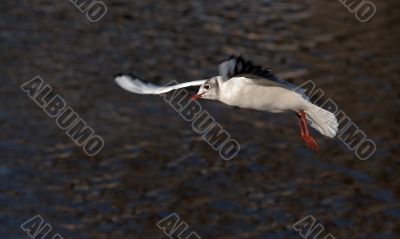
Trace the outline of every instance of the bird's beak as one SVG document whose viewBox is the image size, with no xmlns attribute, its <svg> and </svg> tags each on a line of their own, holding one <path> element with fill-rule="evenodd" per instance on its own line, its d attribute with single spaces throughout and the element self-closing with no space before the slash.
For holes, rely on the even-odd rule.
<svg viewBox="0 0 400 239">
<path fill-rule="evenodd" d="M 204 93 L 193 95 L 191 98 L 191 100 L 196 100 L 200 98 L 201 98 L 201 96 L 205 93 L 207 92 L 202 92 Z"/>
</svg>

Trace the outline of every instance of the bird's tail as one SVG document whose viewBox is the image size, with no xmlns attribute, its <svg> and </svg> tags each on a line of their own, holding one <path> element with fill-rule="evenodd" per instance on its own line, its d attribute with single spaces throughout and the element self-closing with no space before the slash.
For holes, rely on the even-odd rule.
<svg viewBox="0 0 400 239">
<path fill-rule="evenodd" d="M 321 133 L 323 135 L 332 138 L 337 134 L 338 128 L 338 123 L 336 118 L 334 114 L 330 112 L 311 103 L 308 103 L 309 108 L 305 111 L 307 118 L 308 124 L 315 129 Z"/>
</svg>

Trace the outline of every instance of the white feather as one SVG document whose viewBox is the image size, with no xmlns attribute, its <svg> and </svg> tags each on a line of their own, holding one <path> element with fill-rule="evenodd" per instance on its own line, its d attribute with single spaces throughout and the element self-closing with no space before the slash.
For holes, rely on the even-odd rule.
<svg viewBox="0 0 400 239">
<path fill-rule="evenodd" d="M 117 76 L 115 79 L 116 83 L 122 88 L 130 92 L 136 93 L 139 94 L 161 94 L 166 93 L 170 91 L 188 87 L 193 86 L 199 86 L 203 84 L 206 80 L 201 80 L 188 82 L 170 86 L 161 86 L 155 85 L 151 83 L 145 83 L 138 79 L 133 79 L 131 76 L 127 75 L 120 75 L 122 76 Z"/>
<path fill-rule="evenodd" d="M 310 103 L 308 109 L 305 111 L 308 117 L 307 119 L 310 126 L 314 128 L 322 134 L 328 137 L 332 138 L 337 134 L 338 128 L 338 123 L 336 118 L 334 114 L 328 111 Z"/>
</svg>

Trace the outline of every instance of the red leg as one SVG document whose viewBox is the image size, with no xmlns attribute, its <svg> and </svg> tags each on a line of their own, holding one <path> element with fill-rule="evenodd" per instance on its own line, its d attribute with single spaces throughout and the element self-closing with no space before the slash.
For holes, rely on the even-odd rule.
<svg viewBox="0 0 400 239">
<path fill-rule="evenodd" d="M 303 116 L 299 113 L 297 114 L 299 121 L 299 125 L 301 133 L 301 136 L 304 137 L 305 135 L 305 131 L 303 122 L 302 117 Z"/>
<path fill-rule="evenodd" d="M 299 123 L 302 137 L 309 147 L 313 149 L 314 151 L 319 152 L 319 146 L 316 141 L 311 135 L 308 128 L 306 115 L 304 111 L 302 111 L 297 114 L 299 118 Z"/>
</svg>

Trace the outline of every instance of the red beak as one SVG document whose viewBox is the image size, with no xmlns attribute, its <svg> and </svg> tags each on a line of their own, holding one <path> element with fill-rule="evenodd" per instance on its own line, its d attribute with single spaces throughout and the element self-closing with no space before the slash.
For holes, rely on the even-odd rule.
<svg viewBox="0 0 400 239">
<path fill-rule="evenodd" d="M 193 95 L 191 98 L 191 100 L 196 100 L 200 98 L 201 98 L 201 96 L 206 92 L 202 92 L 204 93 Z"/>
</svg>

